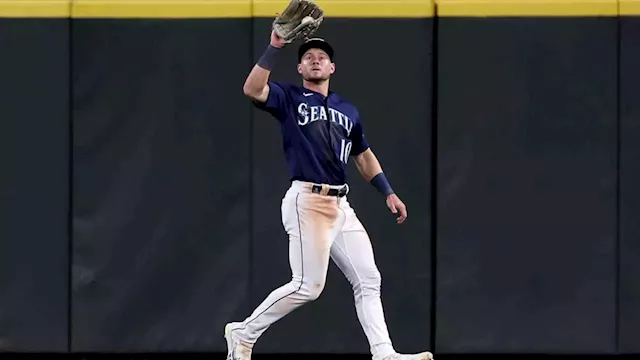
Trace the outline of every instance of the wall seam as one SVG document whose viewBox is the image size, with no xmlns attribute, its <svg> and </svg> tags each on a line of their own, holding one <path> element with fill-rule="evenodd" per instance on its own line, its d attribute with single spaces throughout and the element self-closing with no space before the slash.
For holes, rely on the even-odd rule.
<svg viewBox="0 0 640 360">
<path fill-rule="evenodd" d="M 621 156 L 621 54 L 621 44 L 622 38 L 621 24 L 622 20 L 621 15 L 621 0 L 617 0 L 616 35 L 616 130 L 615 140 L 616 147 L 615 152 L 616 165 L 615 206 L 615 280 L 615 295 L 614 338 L 614 351 L 617 355 L 620 350 L 620 271 L 621 264 L 620 249 L 620 229 L 621 225 L 620 214 L 620 193 L 621 178 L 620 174 Z"/>
<path fill-rule="evenodd" d="M 71 353 L 73 348 L 72 345 L 73 325 L 72 321 L 73 297 L 73 264 L 74 260 L 73 223 L 73 173 L 74 175 L 73 166 L 73 105 L 73 18 L 74 0 L 68 0 L 68 16 L 67 21 L 68 35 L 68 74 L 68 105 L 68 148 L 68 195 L 67 222 L 68 250 L 67 307 L 67 352 Z"/>
<path fill-rule="evenodd" d="M 433 353 L 436 351 L 437 313 L 437 240 L 438 199 L 437 195 L 438 191 L 438 155 L 437 151 L 438 147 L 438 54 L 438 29 L 439 25 L 438 8 L 438 0 L 432 2 L 433 9 L 431 42 L 432 52 L 431 66 L 432 70 L 431 97 L 431 171 L 430 203 L 431 223 L 430 235 L 431 243 L 431 273 L 430 296 L 431 300 L 430 323 L 430 347 Z"/>
</svg>

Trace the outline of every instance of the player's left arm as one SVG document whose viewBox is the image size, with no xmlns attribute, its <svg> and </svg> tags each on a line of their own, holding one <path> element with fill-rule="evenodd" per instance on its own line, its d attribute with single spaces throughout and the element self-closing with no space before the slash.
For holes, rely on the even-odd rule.
<svg viewBox="0 0 640 360">
<path fill-rule="evenodd" d="M 393 214 L 400 214 L 397 219 L 398 224 L 403 223 L 407 217 L 407 210 L 405 205 L 395 193 L 385 175 L 379 161 L 371 149 L 364 136 L 361 123 L 359 121 L 355 124 L 351 134 L 352 144 L 352 154 L 359 172 L 364 179 L 375 187 L 379 192 L 385 196 L 387 205 Z"/>
<path fill-rule="evenodd" d="M 407 210 L 405 205 L 395 193 L 385 175 L 379 161 L 371 149 L 370 147 L 368 149 L 354 157 L 357 169 L 363 178 L 372 185 L 382 194 L 386 197 L 386 204 L 393 214 L 400 214 L 397 219 L 397 223 L 400 224 L 406 220 L 407 216 Z"/>
</svg>

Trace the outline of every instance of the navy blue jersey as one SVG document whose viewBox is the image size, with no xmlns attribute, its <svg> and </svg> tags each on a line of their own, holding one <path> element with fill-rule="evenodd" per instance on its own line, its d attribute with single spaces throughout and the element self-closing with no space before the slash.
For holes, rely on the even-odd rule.
<svg viewBox="0 0 640 360">
<path fill-rule="evenodd" d="M 255 103 L 258 108 L 268 112 L 279 121 L 282 135 L 283 148 L 290 173 L 290 179 L 334 185 L 346 184 L 346 167 L 349 157 L 358 155 L 369 148 L 365 138 L 357 108 L 334 92 L 329 92 L 327 97 L 317 92 L 292 84 L 277 82 L 269 82 L 270 90 L 268 98 L 265 103 Z"/>
</svg>

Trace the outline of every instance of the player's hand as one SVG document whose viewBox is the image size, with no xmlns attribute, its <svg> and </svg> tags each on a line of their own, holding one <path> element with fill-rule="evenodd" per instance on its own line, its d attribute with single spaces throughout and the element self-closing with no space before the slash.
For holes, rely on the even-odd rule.
<svg viewBox="0 0 640 360">
<path fill-rule="evenodd" d="M 279 48 L 283 48 L 285 44 L 285 42 L 284 38 L 281 37 L 276 34 L 274 30 L 272 30 L 270 44 L 275 47 Z"/>
<path fill-rule="evenodd" d="M 407 212 L 405 204 L 401 201 L 397 195 L 391 193 L 386 199 L 386 203 L 388 207 L 394 215 L 400 214 L 397 218 L 397 223 L 402 224 L 406 220 L 407 216 Z"/>
</svg>

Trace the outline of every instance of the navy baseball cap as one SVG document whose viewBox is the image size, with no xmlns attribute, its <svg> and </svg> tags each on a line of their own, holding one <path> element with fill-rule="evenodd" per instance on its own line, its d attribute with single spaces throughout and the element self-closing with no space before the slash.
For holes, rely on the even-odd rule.
<svg viewBox="0 0 640 360">
<path fill-rule="evenodd" d="M 334 51 L 331 45 L 322 38 L 312 38 L 307 40 L 299 47 L 298 52 L 299 62 L 308 50 L 313 48 L 322 50 L 326 52 L 332 62 L 334 55 Z"/>
</svg>

